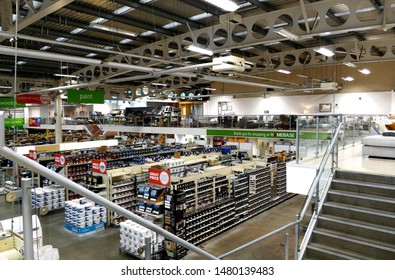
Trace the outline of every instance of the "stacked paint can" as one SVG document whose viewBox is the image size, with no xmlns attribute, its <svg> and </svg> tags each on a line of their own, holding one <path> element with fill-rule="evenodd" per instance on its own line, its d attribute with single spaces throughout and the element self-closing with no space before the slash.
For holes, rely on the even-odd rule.
<svg viewBox="0 0 395 280">
<path fill-rule="evenodd" d="M 131 254 L 143 259 L 145 258 L 145 249 L 140 255 L 137 250 L 141 247 L 145 247 L 145 238 L 150 236 L 151 240 L 153 253 L 157 253 L 163 250 L 164 237 L 136 223 L 129 220 L 120 223 L 120 249 Z"/>
<path fill-rule="evenodd" d="M 102 223 L 106 223 L 107 219 L 107 212 L 105 207 L 95 203 L 91 201 L 86 198 L 73 199 L 75 200 L 66 201 L 65 206 L 65 221 L 70 224 L 79 228 L 83 228 Z"/>
<path fill-rule="evenodd" d="M 51 210 L 60 209 L 65 207 L 65 188 L 57 187 L 46 187 L 42 188 L 36 188 L 32 189 L 32 204 L 33 208 L 39 208 L 44 206 L 48 208 L 48 210 Z"/>
</svg>

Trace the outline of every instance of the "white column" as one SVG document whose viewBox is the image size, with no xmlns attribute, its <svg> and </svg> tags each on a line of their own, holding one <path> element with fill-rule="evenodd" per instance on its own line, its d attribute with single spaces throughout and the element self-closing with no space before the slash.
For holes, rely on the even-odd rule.
<svg viewBox="0 0 395 280">
<path fill-rule="evenodd" d="M 62 111 L 62 102 L 61 95 L 59 95 L 56 97 L 55 106 L 55 113 L 56 117 L 55 130 L 55 141 L 57 144 L 62 143 L 62 116 L 63 112 Z"/>
<path fill-rule="evenodd" d="M 395 90 L 391 90 L 391 102 L 390 111 L 391 115 L 395 115 Z"/>
</svg>

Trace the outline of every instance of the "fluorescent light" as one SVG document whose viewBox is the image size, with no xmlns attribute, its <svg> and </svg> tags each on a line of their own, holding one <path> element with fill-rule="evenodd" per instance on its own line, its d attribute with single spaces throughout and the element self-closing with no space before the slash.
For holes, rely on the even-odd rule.
<svg viewBox="0 0 395 280">
<path fill-rule="evenodd" d="M 357 70 L 361 73 L 367 75 L 371 73 L 370 70 L 369 70 L 365 68 L 363 69 Z"/>
<path fill-rule="evenodd" d="M 231 1 L 227 0 L 205 0 L 205 1 L 222 9 L 226 11 L 230 11 L 231 12 L 236 11 L 239 7 L 237 4 Z"/>
<path fill-rule="evenodd" d="M 345 77 L 343 77 L 341 78 L 345 81 L 354 81 L 354 78 L 349 76 Z"/>
<path fill-rule="evenodd" d="M 98 24 L 103 23 L 109 20 L 107 20 L 107 19 L 99 17 L 100 18 L 96 18 L 96 19 L 91 21 L 90 24 Z"/>
<path fill-rule="evenodd" d="M 114 11 L 113 14 L 117 15 L 121 15 L 133 10 L 135 9 L 127 6 L 124 6 Z"/>
<path fill-rule="evenodd" d="M 291 40 L 292 40 L 296 41 L 300 39 L 301 38 L 297 35 L 283 28 L 277 28 L 273 30 L 275 31 L 274 32 L 282 36 Z"/>
<path fill-rule="evenodd" d="M 78 28 L 75 29 L 70 32 L 72 34 L 76 34 L 86 31 L 86 29 Z"/>
<path fill-rule="evenodd" d="M 61 77 L 76 78 L 77 78 L 79 77 L 75 75 L 63 74 L 54 74 L 54 76 Z"/>
<path fill-rule="evenodd" d="M 136 33 L 131 32 L 126 30 L 117 28 L 104 25 L 98 24 L 92 24 L 91 22 L 90 27 L 93 28 L 100 30 L 107 31 L 111 32 L 125 35 L 135 37 L 137 36 Z"/>
<path fill-rule="evenodd" d="M 0 71 L 3 72 L 12 72 L 12 69 L 2 68 L 0 68 Z"/>
<path fill-rule="evenodd" d="M 0 86 L 0 89 L 12 89 L 12 87 L 10 86 Z"/>
<path fill-rule="evenodd" d="M 351 68 L 356 68 L 357 66 L 357 65 L 351 62 L 344 62 L 343 64 Z"/>
<path fill-rule="evenodd" d="M 41 51 L 45 51 L 51 48 L 51 46 L 46 45 L 40 48 Z"/>
<path fill-rule="evenodd" d="M 186 49 L 190 50 L 191 51 L 196 52 L 210 56 L 214 55 L 213 54 L 213 51 L 206 49 L 201 48 L 193 45 L 189 45 Z"/>
<path fill-rule="evenodd" d="M 132 41 L 131 39 L 124 39 L 119 42 L 121 44 L 126 44 Z"/>
<path fill-rule="evenodd" d="M 158 83 L 155 82 L 151 83 L 151 85 L 158 86 L 167 86 L 167 84 L 163 83 Z"/>
<path fill-rule="evenodd" d="M 213 15 L 210 13 L 201 13 L 203 14 L 199 14 L 188 18 L 191 20 L 197 21 L 208 17 L 210 17 Z"/>
<path fill-rule="evenodd" d="M 17 61 L 17 65 L 25 65 L 27 62 L 28 61 Z"/>
<path fill-rule="evenodd" d="M 162 28 L 167 29 L 175 28 L 176 27 L 181 25 L 181 23 L 177 22 L 172 22 L 168 24 L 162 26 Z"/>
<path fill-rule="evenodd" d="M 321 48 L 315 48 L 314 51 L 319 53 L 325 56 L 330 57 L 334 56 L 334 52 L 324 47 L 319 47 Z"/>
<path fill-rule="evenodd" d="M 90 53 L 85 56 L 87 57 L 93 57 L 97 56 L 97 53 Z"/>
<path fill-rule="evenodd" d="M 59 37 L 54 40 L 61 42 L 68 40 L 66 39 L 68 38 L 63 37 Z"/>
<path fill-rule="evenodd" d="M 217 89 L 215 88 L 206 87 L 206 88 L 203 89 L 214 91 Z"/>
<path fill-rule="evenodd" d="M 289 74 L 292 72 L 287 70 L 282 69 L 278 69 L 277 72 L 285 74 Z"/>
<path fill-rule="evenodd" d="M 156 33 L 153 31 L 147 31 L 142 33 L 141 32 L 140 36 L 149 36 Z"/>
</svg>

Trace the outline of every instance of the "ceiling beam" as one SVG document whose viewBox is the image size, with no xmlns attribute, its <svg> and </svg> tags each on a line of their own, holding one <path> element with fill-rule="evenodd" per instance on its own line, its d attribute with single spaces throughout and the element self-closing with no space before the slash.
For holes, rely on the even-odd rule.
<svg viewBox="0 0 395 280">
<path fill-rule="evenodd" d="M 249 2 L 253 5 L 267 12 L 276 10 L 272 5 L 262 2 L 261 2 L 257 0 L 248 0 L 248 2 Z"/>
<path fill-rule="evenodd" d="M 146 22 L 141 21 L 125 16 L 114 15 L 111 11 L 103 9 L 104 8 L 96 7 L 92 6 L 81 3 L 72 3 L 66 7 L 77 12 L 89 14 L 95 16 L 104 18 L 112 21 L 121 23 L 133 26 L 139 28 L 152 31 L 166 35 L 173 36 L 177 34 L 176 32 L 170 30 L 155 26 Z"/>
<path fill-rule="evenodd" d="M 375 8 L 378 12 L 380 14 L 383 12 L 380 7 L 382 5 L 376 0 L 370 0 L 371 3 Z"/>
<path fill-rule="evenodd" d="M 208 26 L 205 24 L 203 24 L 196 21 L 191 20 L 187 18 L 171 12 L 151 6 L 147 4 L 141 4 L 139 1 L 135 0 L 114 0 L 114 2 L 146 12 L 169 20 L 185 24 L 187 23 L 191 27 L 198 29 Z"/>
</svg>

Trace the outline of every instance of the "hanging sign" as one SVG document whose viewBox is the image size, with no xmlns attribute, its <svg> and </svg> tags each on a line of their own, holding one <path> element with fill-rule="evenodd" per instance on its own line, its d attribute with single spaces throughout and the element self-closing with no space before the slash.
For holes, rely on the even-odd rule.
<svg viewBox="0 0 395 280">
<path fill-rule="evenodd" d="M 107 168 L 107 166 L 106 161 L 100 160 L 92 160 L 92 172 L 100 173 L 102 174 L 106 174 Z"/>
<path fill-rule="evenodd" d="M 37 160 L 37 151 L 35 150 L 29 150 L 29 158 L 33 160 Z"/>
<path fill-rule="evenodd" d="M 23 128 L 24 124 L 24 118 L 5 118 L 5 128 Z"/>
<path fill-rule="evenodd" d="M 157 169 L 153 168 L 149 168 L 148 173 L 148 182 L 154 184 L 163 186 L 168 187 L 170 187 L 170 171 L 166 170 Z"/>
<path fill-rule="evenodd" d="M 18 104 L 50 104 L 51 100 L 51 98 L 49 94 L 18 94 L 16 98 L 17 105 Z"/>
<path fill-rule="evenodd" d="M 67 92 L 67 101 L 68 103 L 89 104 L 104 104 L 104 91 L 81 90 L 72 89 L 68 89 Z"/>
<path fill-rule="evenodd" d="M 17 104 L 17 102 L 15 102 L 15 99 L 11 97 L 4 97 L 0 98 L 0 108 L 14 108 L 14 107 L 18 108 L 22 108 L 27 107 L 23 104 Z"/>
<path fill-rule="evenodd" d="M 61 166 L 65 166 L 66 164 L 66 160 L 65 155 L 61 154 L 54 154 L 54 161 L 55 165 Z"/>
</svg>

